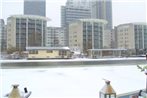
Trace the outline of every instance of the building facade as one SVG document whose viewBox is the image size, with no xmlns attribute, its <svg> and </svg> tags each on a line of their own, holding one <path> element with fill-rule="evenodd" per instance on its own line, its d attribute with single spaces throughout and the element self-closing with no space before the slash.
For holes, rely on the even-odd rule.
<svg viewBox="0 0 147 98">
<path fill-rule="evenodd" d="M 1 52 L 6 50 L 6 34 L 5 27 L 6 29 L 5 23 L 3 19 L 0 19 L 0 48 L 1 46 L 0 50 Z"/>
<path fill-rule="evenodd" d="M 46 14 L 46 0 L 24 0 L 24 15 L 35 15 L 44 16 L 45 18 Z"/>
<path fill-rule="evenodd" d="M 58 59 L 56 58 L 61 59 L 66 59 L 64 58 L 68 59 L 71 58 L 71 53 L 69 48 L 67 47 L 49 47 L 51 48 L 47 47 L 28 47 L 26 48 L 28 52 L 28 57 L 26 58 L 31 59 L 50 59 L 48 58 L 53 59 Z"/>
<path fill-rule="evenodd" d="M 107 29 L 111 30 L 113 25 L 112 22 L 112 1 L 110 0 L 91 0 L 91 5 L 90 3 L 91 7 L 91 18 L 102 19 L 109 21 L 108 22 L 108 24 L 106 26 Z"/>
<path fill-rule="evenodd" d="M 66 6 L 75 7 L 86 8 L 90 7 L 89 0 L 67 0 L 66 5 Z"/>
<path fill-rule="evenodd" d="M 61 9 L 61 26 L 64 27 L 68 26 L 69 23 L 78 19 L 84 19 L 82 18 L 86 19 L 84 18 L 90 18 L 90 8 L 75 7 L 71 6 L 62 6 Z"/>
<path fill-rule="evenodd" d="M 65 29 L 60 27 L 49 27 L 47 28 L 46 39 L 46 46 L 49 47 L 61 47 L 65 46 Z"/>
<path fill-rule="evenodd" d="M 78 20 L 76 19 L 90 18 L 91 16 L 90 7 L 88 7 L 88 5 L 86 1 L 82 0 L 69 0 L 67 1 L 65 6 L 61 6 L 61 26 L 66 28 L 66 45 L 69 45 L 69 27 L 68 29 L 69 23 L 71 23 L 73 21 Z"/>
<path fill-rule="evenodd" d="M 79 48 L 82 53 L 87 53 L 87 50 L 90 49 L 102 49 L 103 47 L 103 35 L 105 28 L 107 22 L 105 20 L 93 19 L 82 19 L 78 20 L 74 22 L 69 25 L 69 38 L 70 38 L 69 42 L 69 46 L 71 49 L 74 48 Z"/>
<path fill-rule="evenodd" d="M 117 57 L 123 57 L 127 54 L 124 53 L 127 53 L 127 49 L 88 49 L 88 58 L 92 58 L 96 59 L 104 57 L 110 58 L 115 57 L 119 58 Z"/>
<path fill-rule="evenodd" d="M 117 47 L 119 48 L 123 48 L 132 50 L 136 51 L 137 54 L 145 54 L 142 52 L 146 52 L 147 48 L 147 24 L 145 23 L 127 23 L 129 24 L 124 24 L 120 25 L 115 28 L 116 29 L 117 43 Z"/>
<path fill-rule="evenodd" d="M 47 18 L 39 16 L 23 15 L 14 15 L 10 17 L 7 20 L 7 49 L 14 47 L 15 48 L 21 50 L 25 50 L 26 47 L 31 46 L 45 46 L 45 37 L 47 21 Z"/>
</svg>

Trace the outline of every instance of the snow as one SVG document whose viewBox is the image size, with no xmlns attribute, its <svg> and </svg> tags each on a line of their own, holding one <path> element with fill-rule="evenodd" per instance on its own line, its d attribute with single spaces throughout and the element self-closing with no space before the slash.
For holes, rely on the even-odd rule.
<svg viewBox="0 0 147 98">
<path fill-rule="evenodd" d="M 95 67 L 97 66 L 89 67 L 78 67 L 56 68 L 26 69 L 2 69 L 1 71 L 2 83 L 1 88 L 2 86 L 1 92 L 2 90 L 2 96 L 11 91 L 12 87 L 10 86 L 13 84 L 19 84 L 20 86 L 19 87 L 22 91 L 24 87 L 28 87 L 28 91 L 31 90 L 32 92 L 32 96 L 31 94 L 30 98 L 98 98 L 99 96 L 99 92 L 100 90 L 105 84 L 103 79 L 107 79 L 111 81 L 111 84 L 117 94 L 120 94 L 129 92 L 137 90 L 144 89 L 145 87 L 146 81 L 145 74 L 138 69 L 136 65 L 132 66 L 107 66 Z"/>
<path fill-rule="evenodd" d="M 60 61 L 65 62 L 71 62 L 75 61 L 73 62 L 80 61 L 110 61 L 123 60 L 145 60 L 145 58 L 143 57 L 131 57 L 133 58 L 129 57 L 131 58 L 107 58 L 93 59 L 83 58 L 69 59 L 52 59 L 38 60 L 30 60 L 24 59 L 10 60 L 0 60 L 1 63 L 6 63 L 10 62 L 8 63 L 19 62 L 35 62 L 33 61 L 38 62 L 62 62 Z"/>
</svg>

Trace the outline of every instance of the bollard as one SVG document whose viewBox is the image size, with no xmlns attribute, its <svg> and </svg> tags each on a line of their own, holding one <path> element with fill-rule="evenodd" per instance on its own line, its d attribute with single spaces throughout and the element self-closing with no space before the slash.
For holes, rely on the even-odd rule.
<svg viewBox="0 0 147 98">
<path fill-rule="evenodd" d="M 20 85 L 15 84 L 17 85 L 13 85 L 12 84 L 13 88 L 8 97 L 9 98 L 21 98 L 21 97 L 18 87 Z"/>
<path fill-rule="evenodd" d="M 20 93 L 19 89 L 18 88 L 19 85 L 17 84 L 13 85 L 12 84 L 13 88 L 12 91 L 9 93 L 5 95 L 5 97 L 12 98 L 29 98 L 29 96 L 30 96 L 32 92 L 30 90 L 28 93 L 27 87 L 25 87 L 23 92 Z"/>
</svg>

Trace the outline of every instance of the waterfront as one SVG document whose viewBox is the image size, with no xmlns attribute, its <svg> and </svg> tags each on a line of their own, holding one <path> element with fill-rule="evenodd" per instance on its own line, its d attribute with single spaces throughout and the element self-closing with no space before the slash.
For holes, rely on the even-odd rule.
<svg viewBox="0 0 147 98">
<path fill-rule="evenodd" d="M 76 59 L 56 59 L 40 60 L 25 60 L 27 59 L 21 60 L 0 60 L 1 64 L 1 68 L 3 69 L 20 68 L 18 69 L 24 68 L 22 69 L 27 68 L 49 68 L 54 67 L 52 68 L 57 67 L 75 67 L 84 66 L 82 67 L 87 66 L 109 66 L 107 65 L 111 66 L 115 66 L 124 65 L 122 66 L 129 65 L 139 65 L 146 64 L 146 60 L 145 57 L 135 57 L 131 58 L 109 58 L 93 59 L 80 58 Z"/>
<path fill-rule="evenodd" d="M 28 68 L 22 69 L 1 69 L 1 77 L 2 81 L 1 90 L 2 93 L 1 98 L 7 93 L 11 91 L 12 87 L 10 86 L 13 84 L 19 84 L 20 86 L 19 85 L 20 90 L 23 90 L 23 86 L 29 88 L 27 89 L 32 91 L 32 96 L 31 94 L 30 98 L 98 98 L 99 96 L 99 92 L 100 90 L 105 84 L 103 79 L 107 79 L 111 81 L 111 84 L 115 90 L 117 94 L 127 93 L 128 92 L 143 89 L 145 88 L 145 77 L 144 73 L 139 70 L 136 65 L 128 65 L 122 66 L 122 64 L 119 65 L 121 66 L 111 66 L 107 65 L 103 66 L 97 66 L 97 65 L 81 67 L 64 67 L 44 68 Z"/>
</svg>

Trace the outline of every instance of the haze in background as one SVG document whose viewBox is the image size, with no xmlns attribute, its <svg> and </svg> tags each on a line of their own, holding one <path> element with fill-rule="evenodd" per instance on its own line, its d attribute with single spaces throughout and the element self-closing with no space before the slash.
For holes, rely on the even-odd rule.
<svg viewBox="0 0 147 98">
<path fill-rule="evenodd" d="M 146 0 L 112 0 L 112 4 L 113 20 L 113 26 L 114 26 L 125 23 L 134 22 L 145 22 L 146 20 L 146 16 L 147 16 L 146 12 L 146 8 L 147 2 Z M 10 15 L 19 14 L 23 14 L 23 0 L 0 0 L 0 18 L 5 19 L 5 23 L 6 21 L 6 20 Z M 46 0 L 46 16 L 52 20 L 49 23 L 48 21 L 48 26 L 60 26 L 60 17 L 61 5 L 65 5 L 66 1 L 67 0 Z"/>
</svg>

